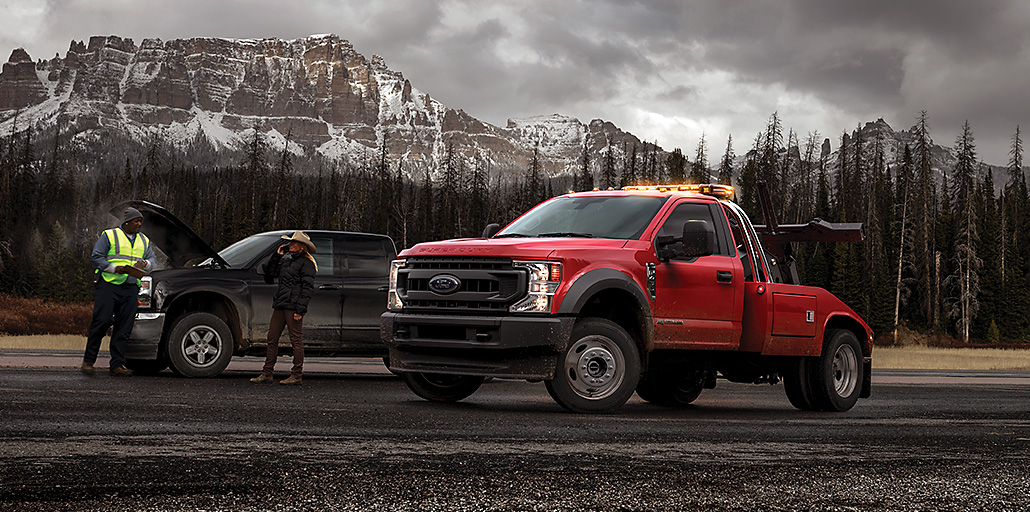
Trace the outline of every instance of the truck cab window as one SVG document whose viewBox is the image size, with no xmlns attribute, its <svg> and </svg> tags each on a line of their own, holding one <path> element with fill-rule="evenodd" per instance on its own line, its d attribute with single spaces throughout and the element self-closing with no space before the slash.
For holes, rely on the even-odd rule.
<svg viewBox="0 0 1030 512">
<path fill-rule="evenodd" d="M 754 273 L 749 256 L 750 252 L 747 243 L 746 238 L 738 220 L 732 212 L 726 211 L 729 222 L 732 235 L 734 239 L 734 244 L 743 266 L 744 272 L 745 282 L 755 282 Z"/>
<path fill-rule="evenodd" d="M 683 226 L 689 221 L 698 221 L 706 223 L 716 234 L 717 242 L 717 255 L 731 256 L 732 254 L 727 244 L 723 243 L 721 230 L 717 229 L 711 208 L 708 204 L 700 203 L 683 203 L 676 206 L 663 223 L 657 234 L 658 238 L 682 238 Z M 678 242 L 668 247 L 678 251 L 682 250 L 682 244 Z"/>
</svg>

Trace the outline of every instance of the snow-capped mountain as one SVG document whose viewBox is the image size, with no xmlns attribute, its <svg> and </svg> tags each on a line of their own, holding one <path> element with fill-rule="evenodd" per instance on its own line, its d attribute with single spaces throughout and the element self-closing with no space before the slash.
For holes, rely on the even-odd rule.
<svg viewBox="0 0 1030 512">
<path fill-rule="evenodd" d="M 576 119 L 557 115 L 510 120 L 504 129 L 479 120 L 461 110 L 448 107 L 417 88 L 377 56 L 367 58 L 355 51 L 349 42 L 334 35 L 317 35 L 295 40 L 198 38 L 169 40 L 145 39 L 137 46 L 132 40 L 114 36 L 92 37 L 87 44 L 73 41 L 65 56 L 34 62 L 22 48 L 14 51 L 0 74 L 0 133 L 11 133 L 31 127 L 36 134 L 55 132 L 55 127 L 81 141 L 127 140 L 143 145 L 157 138 L 180 150 L 201 140 L 218 152 L 243 151 L 256 129 L 281 150 L 286 144 L 294 154 L 357 162 L 376 156 L 384 144 L 393 162 L 401 158 L 410 165 L 428 164 L 432 170 L 450 150 L 468 160 L 481 157 L 496 172 L 524 170 L 537 148 L 543 170 L 552 175 L 576 168 L 586 145 L 594 161 L 610 139 L 613 146 L 641 144 L 639 139 L 600 119 L 585 124 Z"/>
</svg>

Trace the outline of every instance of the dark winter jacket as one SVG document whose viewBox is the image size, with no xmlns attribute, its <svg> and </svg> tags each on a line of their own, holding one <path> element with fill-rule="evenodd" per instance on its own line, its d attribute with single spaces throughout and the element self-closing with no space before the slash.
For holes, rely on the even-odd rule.
<svg viewBox="0 0 1030 512">
<path fill-rule="evenodd" d="M 316 270 L 313 262 L 302 253 L 288 253 L 284 256 L 274 253 L 266 269 L 266 281 L 270 282 L 273 275 L 278 277 L 278 285 L 272 300 L 272 309 L 280 309 L 291 310 L 302 315 L 305 314 L 314 289 L 314 278 Z"/>
</svg>

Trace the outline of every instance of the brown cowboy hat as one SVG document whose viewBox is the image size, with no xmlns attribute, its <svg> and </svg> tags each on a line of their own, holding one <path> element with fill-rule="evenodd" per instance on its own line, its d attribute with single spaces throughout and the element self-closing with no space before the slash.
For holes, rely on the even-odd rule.
<svg viewBox="0 0 1030 512">
<path fill-rule="evenodd" d="M 304 232 L 300 231 L 295 231 L 292 236 L 288 236 L 284 235 L 280 238 L 301 243 L 306 246 L 309 253 L 316 253 L 316 247 L 308 236 Z"/>
</svg>

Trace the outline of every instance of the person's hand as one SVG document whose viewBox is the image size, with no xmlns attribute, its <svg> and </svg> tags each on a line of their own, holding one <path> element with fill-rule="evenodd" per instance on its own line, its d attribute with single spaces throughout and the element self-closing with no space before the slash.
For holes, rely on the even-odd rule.
<svg viewBox="0 0 1030 512">
<path fill-rule="evenodd" d="M 137 268 L 144 269 L 146 265 L 146 262 L 142 260 L 138 260 L 140 261 L 136 261 L 133 266 L 135 266 Z"/>
<path fill-rule="evenodd" d="M 283 244 L 277 249 L 277 253 L 280 255 L 284 255 L 288 252 L 289 244 Z"/>
<path fill-rule="evenodd" d="M 126 274 L 128 273 L 125 267 L 120 265 L 115 267 L 115 272 L 113 273 L 120 274 Z"/>
<path fill-rule="evenodd" d="M 293 316 L 295 321 L 301 321 L 303 317 L 304 316 L 298 313 L 294 313 L 294 315 Z"/>
</svg>

